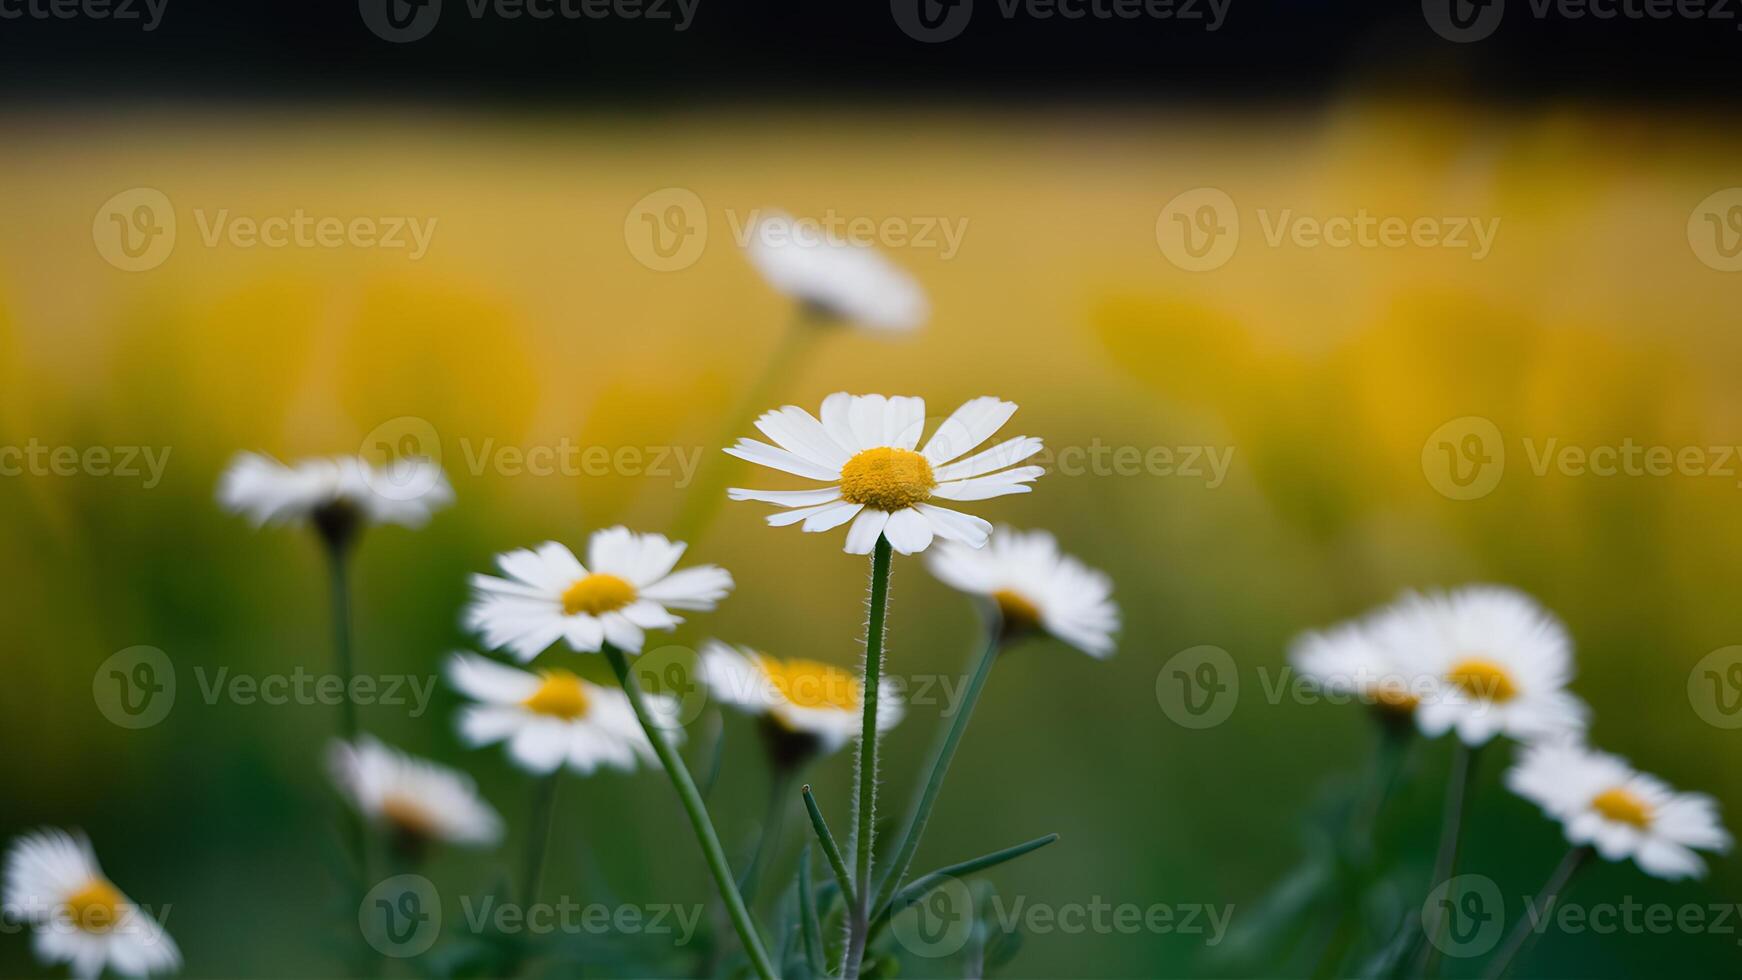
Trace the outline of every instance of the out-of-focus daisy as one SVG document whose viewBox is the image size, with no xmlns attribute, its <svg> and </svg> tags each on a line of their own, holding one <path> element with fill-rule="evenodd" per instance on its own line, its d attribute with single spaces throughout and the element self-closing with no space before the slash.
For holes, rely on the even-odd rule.
<svg viewBox="0 0 1742 980">
<path fill-rule="evenodd" d="M 456 689 L 480 703 L 464 706 L 459 716 L 459 731 L 466 742 L 475 747 L 504 741 L 514 762 L 532 772 L 545 775 L 564 765 L 584 775 L 603 765 L 631 772 L 639 761 L 652 765 L 656 760 L 652 748 L 622 690 L 595 685 L 564 669 L 545 669 L 535 674 L 471 654 L 455 653 L 447 664 L 447 676 Z M 675 719 L 679 707 L 674 699 L 660 695 L 648 695 L 649 706 L 660 715 Z M 674 724 L 666 728 L 669 737 L 680 741 L 682 733 Z"/>
<path fill-rule="evenodd" d="M 1435 737 L 1453 729 L 1466 745 L 1482 745 L 1499 733 L 1523 741 L 1572 736 L 1585 730 L 1587 707 L 1566 689 L 1574 673 L 1570 636 L 1560 622 L 1521 591 L 1493 586 L 1470 586 L 1446 594 L 1406 595 L 1379 624 L 1379 643 L 1420 658 L 1420 670 L 1431 679 L 1415 712 L 1422 733 Z"/>
<path fill-rule="evenodd" d="M 1595 751 L 1573 742 L 1542 742 L 1525 747 L 1505 777 L 1508 787 L 1562 823 L 1570 843 L 1591 846 L 1608 861 L 1631 859 L 1644 871 L 1659 878 L 1674 879 L 1702 876 L 1707 868 L 1694 849 L 1727 852 L 1733 840 L 1719 820 L 1716 801 L 1704 794 L 1677 792 L 1655 776 L 1636 771 L 1622 757 Z"/>
<path fill-rule="evenodd" d="M 767 213 L 752 225 L 746 251 L 767 282 L 823 317 L 858 324 L 877 331 L 906 332 L 923 324 L 928 312 L 926 298 L 915 281 L 869 245 L 856 244 L 829 233 L 817 223 L 797 220 L 781 212 Z"/>
<path fill-rule="evenodd" d="M 426 460 L 399 459 L 380 467 L 354 456 L 306 459 L 289 466 L 262 454 L 246 452 L 237 455 L 222 475 L 217 494 L 221 507 L 250 518 L 257 526 L 304 522 L 312 524 L 331 540 L 344 540 L 368 525 L 395 524 L 417 529 L 427 523 L 433 511 L 452 502 L 454 493 L 440 467 Z"/>
<path fill-rule="evenodd" d="M 862 731 L 863 685 L 859 678 L 837 667 L 807 659 L 777 659 L 746 647 L 710 640 L 703 645 L 699 664 L 701 677 L 712 697 L 758 718 L 773 758 L 778 766 L 792 766 L 812 756 L 834 752 Z M 877 729 L 881 734 L 900 722 L 904 710 L 899 692 L 889 685 L 878 688 Z"/>
<path fill-rule="evenodd" d="M 1112 654 L 1120 621 L 1119 609 L 1111 599 L 1112 583 L 1108 576 L 1061 552 L 1053 535 L 1043 530 L 1021 531 L 1002 525 L 993 532 L 986 547 L 978 550 L 956 542 L 946 542 L 927 556 L 928 567 L 935 576 L 952 587 L 996 604 L 1007 635 L 1040 630 L 1098 658 Z"/>
<path fill-rule="evenodd" d="M 1391 645 L 1382 639 L 1397 628 L 1398 610 L 1386 609 L 1360 620 L 1339 624 L 1326 630 L 1303 633 L 1290 645 L 1289 662 L 1303 677 L 1327 691 L 1351 695 L 1407 725 L 1425 691 L 1435 686 L 1433 678 L 1423 673 L 1411 648 Z"/>
<path fill-rule="evenodd" d="M 366 735 L 353 744 L 335 741 L 330 748 L 329 761 L 331 775 L 341 791 L 363 816 L 393 833 L 396 841 L 413 848 L 432 842 L 474 846 L 491 846 L 501 838 L 502 822 L 496 811 L 481 798 L 470 776 L 386 746 Z"/>
<path fill-rule="evenodd" d="M 687 546 L 658 534 L 638 534 L 620 526 L 594 532 L 589 542 L 587 562 L 584 566 L 566 546 L 556 542 L 500 554 L 496 562 L 507 578 L 474 575 L 475 600 L 466 613 L 467 625 L 481 632 L 488 647 L 508 649 L 522 661 L 529 661 L 561 638 L 576 651 L 598 652 L 606 641 L 622 651 L 636 653 L 642 649 L 647 629 L 672 629 L 682 621 L 671 609 L 709 611 L 734 585 L 730 574 L 715 564 L 672 571 Z"/>
<path fill-rule="evenodd" d="M 106 968 L 122 975 L 138 977 L 175 971 L 182 963 L 177 946 L 154 917 L 133 903 L 103 873 L 87 838 L 48 828 L 16 839 L 6 854 L 4 896 L 8 919 L 32 923 L 36 955 L 45 964 L 68 963 L 74 977 L 97 978 Z"/>
<path fill-rule="evenodd" d="M 844 549 L 851 554 L 868 554 L 882 535 L 896 551 L 909 555 L 926 550 L 935 536 L 981 548 L 993 528 L 987 521 L 930 503 L 932 499 L 971 501 L 1032 490 L 1028 484 L 1045 472 L 1041 466 L 1015 466 L 1042 450 L 1041 439 L 1020 435 L 961 459 L 989 438 L 1016 412 L 1016 404 L 988 396 L 971 399 L 946 419 L 918 451 L 925 420 L 925 402 L 919 397 L 854 396 L 840 391 L 823 400 L 820 420 L 794 405 L 764 413 L 755 424 L 776 446 L 745 437 L 725 451 L 744 460 L 830 485 L 821 489 L 772 491 L 730 488 L 730 499 L 762 501 L 788 508 L 767 518 L 774 527 L 802 522 L 805 532 L 822 532 L 852 521 Z"/>
</svg>

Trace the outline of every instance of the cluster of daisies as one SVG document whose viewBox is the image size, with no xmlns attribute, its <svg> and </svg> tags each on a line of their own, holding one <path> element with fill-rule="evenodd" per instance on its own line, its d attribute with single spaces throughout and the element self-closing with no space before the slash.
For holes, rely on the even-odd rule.
<svg viewBox="0 0 1742 980">
<path fill-rule="evenodd" d="M 819 533 L 843 527 L 848 554 L 920 554 L 938 580 L 977 599 L 992 637 L 985 661 L 1021 637 L 1051 636 L 1098 658 L 1112 654 L 1120 619 L 1108 577 L 1063 553 L 1050 533 L 995 527 L 959 505 L 1029 490 L 1044 469 L 1028 463 L 1043 446 L 1024 434 L 986 445 L 1017 411 L 1014 403 L 985 396 L 965 402 L 926 437 L 923 399 L 842 393 L 826 397 L 817 416 L 797 406 L 778 407 L 754 421 L 767 442 L 744 438 L 725 452 L 819 487 L 728 491 L 729 498 L 775 505 L 767 523 Z M 557 541 L 501 553 L 494 574 L 476 574 L 462 622 L 493 655 L 454 651 L 441 664 L 448 683 L 467 700 L 453 721 L 459 739 L 469 747 L 500 746 L 515 766 L 540 778 L 664 765 L 686 808 L 703 806 L 675 750 L 685 736 L 677 698 L 641 691 L 622 664 L 642 650 L 649 631 L 673 631 L 687 614 L 710 611 L 737 586 L 731 573 L 711 563 L 681 567 L 685 543 L 616 526 L 590 535 L 582 555 Z M 222 474 L 216 494 L 221 506 L 260 525 L 308 527 L 334 560 L 337 670 L 351 671 L 344 565 L 369 527 L 422 527 L 455 496 L 438 464 L 405 458 L 381 466 L 350 456 L 287 463 L 244 452 Z M 157 974 L 178 968 L 181 956 L 158 920 L 142 912 L 104 877 L 85 838 L 50 829 L 16 840 L 5 862 L 8 907 L 35 909 L 36 949 L 44 963 L 69 963 L 77 976 Z M 809 658 L 778 659 L 752 645 L 707 639 L 696 656 L 696 673 L 713 702 L 755 716 L 772 770 L 792 770 L 870 737 L 900 722 L 904 705 L 889 687 L 868 693 L 874 677 Z M 415 859 L 433 845 L 493 848 L 504 838 L 504 820 L 465 773 L 397 750 L 361 730 L 349 713 L 326 754 L 329 773 L 342 798 L 402 859 Z M 925 299 L 911 280 L 871 250 L 816 236 L 762 235 L 750 238 L 750 257 L 771 283 L 799 301 L 811 323 L 851 322 L 884 332 L 911 329 L 925 315 Z M 752 969 L 766 977 L 776 973 L 736 892 L 705 808 L 690 812 Z M 853 949 L 834 955 L 831 970 L 856 977 L 872 927 L 871 880 L 841 881 L 840 901 L 856 892 Z M 570 656 L 604 653 L 618 675 L 618 686 L 587 681 Z M 907 834 L 916 845 L 930 792 Z M 900 886 L 910 848 L 884 889 Z M 933 792 L 948 755 L 934 762 Z M 812 968 L 822 960 L 806 932 Z M 869 836 L 858 843 L 869 873 Z M 893 898 L 883 895 L 880 915 L 892 914 Z"/>
<path fill-rule="evenodd" d="M 1668 880 L 1702 875 L 1706 867 L 1696 850 L 1726 851 L 1732 841 L 1718 817 L 1715 801 L 1707 795 L 1674 791 L 1661 780 L 1632 768 L 1623 758 L 1591 749 L 1584 740 L 1591 712 L 1568 688 L 1574 676 L 1573 645 L 1565 627 L 1531 598 L 1513 589 L 1472 585 L 1445 594 L 1411 594 L 1358 620 L 1300 637 L 1290 655 L 1296 671 L 1326 689 L 1356 696 L 1396 724 L 1409 724 L 1430 738 L 1452 733 L 1466 746 L 1476 748 L 1501 735 L 1520 745 L 1515 763 L 1505 774 L 1506 786 L 1561 824 L 1570 843 L 1615 861 L 1631 858 L 1645 872 Z"/>
</svg>

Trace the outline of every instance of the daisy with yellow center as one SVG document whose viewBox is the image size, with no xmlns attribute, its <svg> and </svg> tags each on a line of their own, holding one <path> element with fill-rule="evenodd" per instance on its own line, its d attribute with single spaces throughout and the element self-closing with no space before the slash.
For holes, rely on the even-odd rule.
<svg viewBox="0 0 1742 980">
<path fill-rule="evenodd" d="M 948 541 L 927 555 L 927 567 L 939 580 L 963 592 L 979 597 L 998 609 L 1003 630 L 1013 636 L 1032 631 L 1048 634 L 1096 658 L 1111 656 L 1120 622 L 1119 608 L 1111 600 L 1112 582 L 1105 574 L 1062 552 L 1054 536 L 1044 530 L 1022 531 L 1000 525 L 982 550 Z"/>
<path fill-rule="evenodd" d="M 96 978 L 107 969 L 122 976 L 139 977 L 174 972 L 181 965 L 180 951 L 156 918 L 133 903 L 103 874 L 88 839 L 56 829 L 44 829 L 16 839 L 6 854 L 4 870 L 4 900 L 9 920 L 30 922 L 38 958 L 46 964 L 67 963 L 74 977 Z"/>
<path fill-rule="evenodd" d="M 565 766 L 586 776 L 602 766 L 627 771 L 656 762 L 653 750 L 622 690 L 593 684 L 566 670 L 551 669 L 529 672 L 473 654 L 457 652 L 448 659 L 446 675 L 453 688 L 474 701 L 460 710 L 457 727 L 464 742 L 475 747 L 505 742 L 510 758 L 520 767 L 534 774 L 549 774 Z M 671 722 L 666 729 L 673 740 L 681 741 L 682 731 L 675 722 L 679 704 L 671 697 L 647 694 L 650 707 Z"/>
<path fill-rule="evenodd" d="M 1560 822 L 1570 844 L 1590 847 L 1611 862 L 1631 859 L 1644 871 L 1658 878 L 1673 879 L 1703 876 L 1707 867 L 1695 850 L 1728 851 L 1732 839 L 1719 820 L 1716 801 L 1704 794 L 1677 792 L 1656 777 L 1635 770 L 1620 756 L 1595 751 L 1575 742 L 1545 742 L 1525 747 L 1504 778 L 1510 790 L 1540 806 L 1546 814 Z"/>
<path fill-rule="evenodd" d="M 1406 640 L 1409 630 L 1398 607 L 1389 607 L 1321 631 L 1310 631 L 1294 639 L 1289 652 L 1289 663 L 1306 681 L 1324 691 L 1351 696 L 1379 712 L 1381 718 L 1406 730 L 1413 728 L 1413 717 L 1423 694 L 1437 686 L 1435 678 L 1425 671 L 1417 648 Z"/>
<path fill-rule="evenodd" d="M 1466 745 L 1478 746 L 1501 734 L 1520 741 L 1576 736 L 1585 730 L 1588 712 L 1584 704 L 1566 689 L 1574 674 L 1571 639 L 1561 623 L 1529 597 L 1516 590 L 1493 586 L 1469 586 L 1446 594 L 1407 595 L 1375 623 L 1376 640 L 1395 656 L 1407 656 L 1429 679 L 1414 715 L 1422 732 L 1432 738 L 1453 730 Z"/>
<path fill-rule="evenodd" d="M 765 413 L 755 424 L 774 444 L 746 438 L 725 451 L 749 462 L 831 485 L 813 490 L 729 489 L 730 499 L 759 501 L 787 508 L 767 518 L 772 527 L 800 523 L 807 532 L 823 532 L 850 522 L 845 551 L 868 555 L 882 536 L 902 555 L 923 552 L 936 537 L 980 548 L 992 531 L 989 522 L 931 502 L 978 500 L 1031 490 L 1030 484 L 1045 471 L 1039 466 L 1017 466 L 1042 450 L 1040 439 L 1019 435 L 967 457 L 1001 428 L 1016 410 L 1015 404 L 991 397 L 974 398 L 959 408 L 920 446 L 925 420 L 925 401 L 916 397 L 854 396 L 841 391 L 823 400 L 820 419 L 793 405 Z"/>
<path fill-rule="evenodd" d="M 709 639 L 701 649 L 700 676 L 712 698 L 757 717 L 766 719 L 786 733 L 814 739 L 819 752 L 831 754 L 860 732 L 863 689 L 860 679 L 842 668 L 806 659 L 777 659 L 749 648 Z M 881 688 L 877 724 L 880 734 L 899 723 L 904 709 L 899 694 L 890 688 Z"/>
<path fill-rule="evenodd" d="M 713 564 L 672 571 L 687 546 L 656 534 L 637 534 L 621 526 L 593 533 L 584 566 L 562 543 L 548 542 L 535 549 L 513 551 L 498 556 L 497 562 L 505 577 L 474 575 L 475 598 L 466 615 L 467 624 L 480 632 L 490 649 L 507 649 L 524 663 L 560 640 L 576 651 L 598 652 L 606 642 L 628 653 L 640 652 L 648 629 L 671 629 L 683 621 L 670 610 L 710 610 L 732 587 L 731 575 Z"/>
<path fill-rule="evenodd" d="M 502 827 L 499 815 L 479 794 L 471 777 L 427 760 L 416 758 L 388 747 L 367 735 L 352 743 L 335 741 L 329 750 L 329 772 L 342 794 L 365 818 L 408 844 L 447 843 L 465 846 L 490 846 L 500 840 Z"/>
<path fill-rule="evenodd" d="M 927 301 L 915 281 L 870 246 L 848 241 L 813 222 L 796 221 L 784 213 L 772 212 L 762 217 L 751 226 L 746 249 L 752 262 L 772 286 L 795 299 L 823 320 L 852 324 L 877 332 L 908 332 L 921 325 L 927 314 Z"/>
<path fill-rule="evenodd" d="M 247 516 L 256 526 L 307 522 L 323 528 L 334 522 L 350 522 L 349 532 L 368 525 L 395 524 L 417 529 L 427 523 L 434 511 L 453 502 L 453 489 L 439 466 L 424 459 L 400 459 L 381 466 L 355 456 L 304 459 L 289 466 L 261 453 L 244 452 L 237 455 L 219 480 L 218 501 L 227 510 Z"/>
</svg>

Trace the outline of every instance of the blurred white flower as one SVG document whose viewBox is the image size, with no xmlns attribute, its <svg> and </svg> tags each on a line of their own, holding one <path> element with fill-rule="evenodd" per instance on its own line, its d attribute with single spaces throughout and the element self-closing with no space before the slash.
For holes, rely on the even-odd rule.
<svg viewBox="0 0 1742 980">
<path fill-rule="evenodd" d="M 7 852 L 4 871 L 4 899 L 8 921 L 29 921 L 34 934 L 33 944 L 38 960 L 49 965 L 67 962 L 74 977 L 97 978 L 106 968 L 124 976 L 139 977 L 176 971 L 182 962 L 177 946 L 153 916 L 137 906 L 104 876 L 88 839 L 56 829 L 43 829 L 16 839 Z"/>
<path fill-rule="evenodd" d="M 748 257 L 770 284 L 822 315 L 884 332 L 906 332 L 921 326 L 928 313 L 926 298 L 912 277 L 892 264 L 872 246 L 852 243 L 826 231 L 817 222 L 797 221 L 785 213 L 773 212 L 762 216 L 749 228 Z"/>
<path fill-rule="evenodd" d="M 387 524 L 418 528 L 427 523 L 433 511 L 453 502 L 453 491 L 440 467 L 426 460 L 399 459 L 380 467 L 354 456 L 306 459 L 288 466 L 260 453 L 244 452 L 236 456 L 220 478 L 217 495 L 221 507 L 246 516 L 257 526 L 304 522 L 321 525 L 339 521 L 348 527 Z"/>
<path fill-rule="evenodd" d="M 546 669 L 535 674 L 472 654 L 456 653 L 447 662 L 447 678 L 457 690 L 479 703 L 463 706 L 457 719 L 461 738 L 474 747 L 506 741 L 509 755 L 519 766 L 533 773 L 548 774 L 565 765 L 582 774 L 590 774 L 601 765 L 632 772 L 639 761 L 651 765 L 657 758 L 623 690 L 595 685 L 564 669 Z M 664 695 L 647 695 L 650 711 L 673 720 L 679 707 L 674 699 Z M 681 741 L 682 731 L 673 724 L 665 728 L 672 741 Z"/>
<path fill-rule="evenodd" d="M 440 842 L 471 846 L 493 846 L 502 836 L 502 822 L 496 811 L 479 795 L 474 781 L 464 774 L 388 747 L 365 735 L 354 744 L 334 741 L 329 750 L 329 766 L 333 780 L 354 807 L 369 820 L 393 832 L 397 838 L 415 842 Z"/>
<path fill-rule="evenodd" d="M 1693 849 L 1727 852 L 1733 840 L 1719 820 L 1716 801 L 1704 794 L 1677 792 L 1655 776 L 1636 771 L 1619 756 L 1594 751 L 1574 742 L 1542 742 L 1522 748 L 1518 761 L 1505 775 L 1506 784 L 1514 792 L 1540 806 L 1549 815 L 1562 823 L 1568 840 L 1575 845 L 1591 845 L 1605 859 L 1615 861 L 1631 858 L 1641 869 L 1654 876 L 1671 880 L 1704 875 L 1707 866 Z"/>
<path fill-rule="evenodd" d="M 822 489 L 773 491 L 730 488 L 730 499 L 762 501 L 789 509 L 766 518 L 771 527 L 803 522 L 805 532 L 822 532 L 852 521 L 844 549 L 851 554 L 870 554 L 879 537 L 886 535 L 893 549 L 907 555 L 924 551 L 936 536 L 978 548 L 984 545 L 992 526 L 985 520 L 928 503 L 932 499 L 971 501 L 1030 491 L 1028 484 L 1045 472 L 1040 466 L 1013 466 L 1042 450 L 1040 439 L 1021 435 L 952 463 L 991 437 L 1015 413 L 1017 405 L 990 396 L 971 399 L 945 420 L 922 448 L 915 452 L 925 423 L 925 402 L 917 397 L 854 396 L 840 391 L 822 401 L 820 421 L 795 405 L 763 413 L 755 425 L 778 446 L 746 438 L 725 451 L 744 460 L 830 485 Z"/>
<path fill-rule="evenodd" d="M 817 752 L 834 752 L 862 730 L 863 685 L 859 678 L 837 667 L 807 659 L 777 659 L 745 647 L 709 640 L 703 646 L 699 663 L 702 678 L 712 698 L 775 724 L 783 732 L 815 739 Z M 895 685 L 880 685 L 876 730 L 885 732 L 902 720 L 903 704 Z"/>
<path fill-rule="evenodd" d="M 1524 742 L 1581 734 L 1587 725 L 1587 707 L 1566 689 L 1574 674 L 1571 640 L 1563 625 L 1531 598 L 1516 590 L 1493 586 L 1468 586 L 1446 594 L 1407 595 L 1375 621 L 1375 636 L 1387 649 L 1419 660 L 1421 671 L 1431 679 L 1415 714 L 1421 732 L 1436 737 L 1453 729 L 1466 745 L 1482 745 L 1499 733 Z"/>
<path fill-rule="evenodd" d="M 1023 532 L 1002 525 L 993 532 L 986 547 L 978 550 L 956 542 L 945 542 L 926 557 L 931 574 L 955 589 L 993 601 L 999 608 L 1006 630 L 1041 630 L 1093 656 L 1103 658 L 1112 655 L 1120 622 L 1119 608 L 1111 599 L 1112 583 L 1108 576 L 1061 552 L 1053 535 L 1043 530 Z"/>
<path fill-rule="evenodd" d="M 1393 606 L 1357 620 L 1343 623 L 1321 631 L 1310 631 L 1297 637 L 1291 645 L 1288 661 L 1298 673 L 1324 690 L 1348 695 L 1406 719 L 1416 710 L 1423 694 L 1436 686 L 1433 677 L 1424 672 L 1417 650 L 1412 646 L 1385 642 L 1384 638 L 1399 627 L 1398 617 L 1408 615 Z"/>
<path fill-rule="evenodd" d="M 638 534 L 620 526 L 595 532 L 589 541 L 587 562 L 584 566 L 567 547 L 555 541 L 498 555 L 497 564 L 508 578 L 474 575 L 475 598 L 466 615 L 467 626 L 480 631 L 490 649 L 506 648 L 525 663 L 560 639 L 579 652 L 598 652 L 606 641 L 627 653 L 640 653 L 647 629 L 671 629 L 683 621 L 669 609 L 708 611 L 734 586 L 731 575 L 719 566 L 705 565 L 672 572 L 687 546 L 658 534 Z"/>
</svg>

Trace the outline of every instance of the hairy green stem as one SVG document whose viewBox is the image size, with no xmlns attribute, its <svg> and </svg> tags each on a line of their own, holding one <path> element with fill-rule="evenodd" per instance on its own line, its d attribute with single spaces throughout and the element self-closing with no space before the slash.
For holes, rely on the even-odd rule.
<svg viewBox="0 0 1742 980">
<path fill-rule="evenodd" d="M 854 886 L 840 850 L 815 799 L 810 786 L 805 784 L 802 789 L 803 800 L 816 835 L 834 874 L 842 896 L 844 906 L 851 909 L 856 902 Z"/>
<path fill-rule="evenodd" d="M 892 548 L 886 536 L 880 535 L 873 550 L 869 613 L 862 694 L 863 710 L 857 774 L 855 891 L 849 922 L 848 949 L 843 964 L 843 980 L 856 980 L 859 974 L 868 937 L 871 907 L 877 768 L 878 733 L 877 719 Z"/>
<path fill-rule="evenodd" d="M 1542 909 L 1562 892 L 1572 877 L 1588 860 L 1594 852 L 1590 846 L 1576 846 L 1571 848 L 1539 891 L 1532 905 L 1523 910 L 1517 923 L 1499 952 L 1489 966 L 1484 975 L 1489 980 L 1497 980 L 1505 975 L 1514 958 L 1526 949 L 1538 933 L 1531 927 L 1532 909 Z"/>
<path fill-rule="evenodd" d="M 872 904 L 874 912 L 883 910 L 901 885 L 914 857 L 949 768 L 992 667 L 1004 645 L 1004 631 L 998 617 L 989 617 L 987 641 L 974 666 L 961 700 L 942 740 L 935 750 L 927 781 L 909 818 L 896 856 Z"/>
<path fill-rule="evenodd" d="M 920 877 L 897 893 L 878 913 L 871 930 L 874 937 L 898 913 L 917 902 L 933 889 L 949 879 L 957 878 L 999 865 L 1056 842 L 1059 838 L 1058 833 L 1050 833 L 1041 837 L 968 860 L 944 867 Z"/>
<path fill-rule="evenodd" d="M 718 836 L 689 772 L 649 709 L 638 682 L 631 672 L 625 654 L 610 643 L 605 643 L 602 648 L 642 727 L 667 773 L 685 810 L 737 933 L 754 970 L 762 980 L 773 980 L 775 974 L 759 933 L 735 884 L 731 870 Z"/>
</svg>

